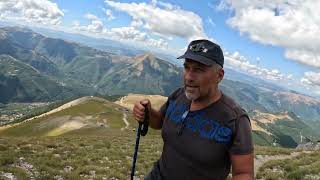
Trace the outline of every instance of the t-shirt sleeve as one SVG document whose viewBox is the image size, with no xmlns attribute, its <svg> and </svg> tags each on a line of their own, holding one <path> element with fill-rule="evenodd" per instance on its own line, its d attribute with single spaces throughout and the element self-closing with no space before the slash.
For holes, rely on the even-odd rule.
<svg viewBox="0 0 320 180">
<path fill-rule="evenodd" d="M 169 97 L 166 102 L 161 106 L 160 111 L 163 117 L 165 115 L 169 102 Z"/>
<path fill-rule="evenodd" d="M 253 152 L 253 148 L 252 133 L 250 121 L 249 117 L 247 115 L 243 115 L 238 119 L 236 120 L 235 133 L 233 140 L 233 142 L 231 145 L 230 150 L 230 154 L 237 155 L 242 155 L 249 154 Z"/>
<path fill-rule="evenodd" d="M 167 109 L 169 105 L 169 101 L 176 98 L 179 94 L 180 93 L 184 92 L 183 91 L 183 90 L 184 89 L 180 88 L 176 90 L 168 97 L 168 98 L 166 102 L 161 106 L 160 111 L 163 116 L 163 118 L 166 113 Z"/>
</svg>

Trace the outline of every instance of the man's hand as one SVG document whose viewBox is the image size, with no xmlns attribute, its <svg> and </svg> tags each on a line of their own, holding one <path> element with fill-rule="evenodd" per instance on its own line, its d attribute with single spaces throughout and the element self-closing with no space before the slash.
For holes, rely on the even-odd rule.
<svg viewBox="0 0 320 180">
<path fill-rule="evenodd" d="M 135 104 L 133 108 L 133 115 L 135 119 L 139 122 L 143 122 L 145 114 L 145 109 L 144 105 L 147 105 L 149 114 L 149 126 L 154 129 L 161 129 L 162 125 L 162 115 L 160 111 L 158 111 L 154 110 L 151 106 L 151 103 L 149 99 L 145 99 L 135 103 Z"/>
<path fill-rule="evenodd" d="M 136 103 L 133 108 L 133 114 L 135 119 L 139 122 L 143 122 L 145 115 L 145 105 L 147 106 L 149 110 L 151 110 L 151 104 L 149 100 L 147 99 L 143 99 L 145 100 L 141 100 L 141 101 Z M 149 118 L 150 116 L 150 115 L 149 113 Z M 150 111 L 148 112 L 150 113 Z"/>
</svg>

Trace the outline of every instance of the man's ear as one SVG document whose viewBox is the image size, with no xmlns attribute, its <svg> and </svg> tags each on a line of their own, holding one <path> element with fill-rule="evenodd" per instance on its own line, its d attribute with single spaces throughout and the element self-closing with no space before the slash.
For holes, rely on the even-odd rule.
<svg viewBox="0 0 320 180">
<path fill-rule="evenodd" d="M 218 83 L 221 82 L 224 77 L 224 70 L 225 69 L 221 68 L 218 73 Z"/>
</svg>

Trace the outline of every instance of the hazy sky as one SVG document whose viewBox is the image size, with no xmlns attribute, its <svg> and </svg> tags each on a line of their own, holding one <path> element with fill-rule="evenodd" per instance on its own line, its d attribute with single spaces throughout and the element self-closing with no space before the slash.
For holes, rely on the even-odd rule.
<svg viewBox="0 0 320 180">
<path fill-rule="evenodd" d="M 147 1 L 101 0 L 6 0 L 0 2 L 0 21 L 14 22 L 31 26 L 39 26 L 92 36 L 110 39 L 155 49 L 176 56 L 181 54 L 190 40 L 201 38 L 206 38 L 216 42 L 223 48 L 226 58 L 226 66 L 248 74 L 275 82 L 306 93 L 320 96 L 320 0 L 213 0 L 209 1 L 201 0 L 183 0 L 161 1 L 153 0 Z"/>
</svg>

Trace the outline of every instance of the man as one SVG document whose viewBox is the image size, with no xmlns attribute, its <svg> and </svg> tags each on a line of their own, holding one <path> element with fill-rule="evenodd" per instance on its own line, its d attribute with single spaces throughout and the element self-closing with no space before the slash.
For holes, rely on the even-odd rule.
<svg viewBox="0 0 320 180">
<path fill-rule="evenodd" d="M 133 110 L 133 114 L 137 121 L 143 121 L 144 113 L 144 104 L 149 108 L 149 124 L 151 128 L 158 129 L 162 129 L 162 136 L 164 143 L 163 151 L 161 157 L 156 163 L 149 175 L 145 179 L 150 180 L 166 179 L 173 180 L 189 180 L 226 179 L 230 171 L 230 166 L 232 166 L 232 178 L 236 180 L 248 180 L 253 179 L 253 145 L 251 135 L 251 128 L 249 118 L 244 110 L 229 97 L 219 90 L 218 86 L 224 76 L 223 63 L 224 65 L 224 57 L 221 48 L 216 44 L 207 40 L 195 40 L 190 43 L 186 53 L 177 59 L 185 59 L 184 66 L 184 87 L 177 90 L 170 95 L 166 103 L 161 108 L 159 112 L 153 109 L 149 100 L 143 100 L 135 104 Z"/>
</svg>

